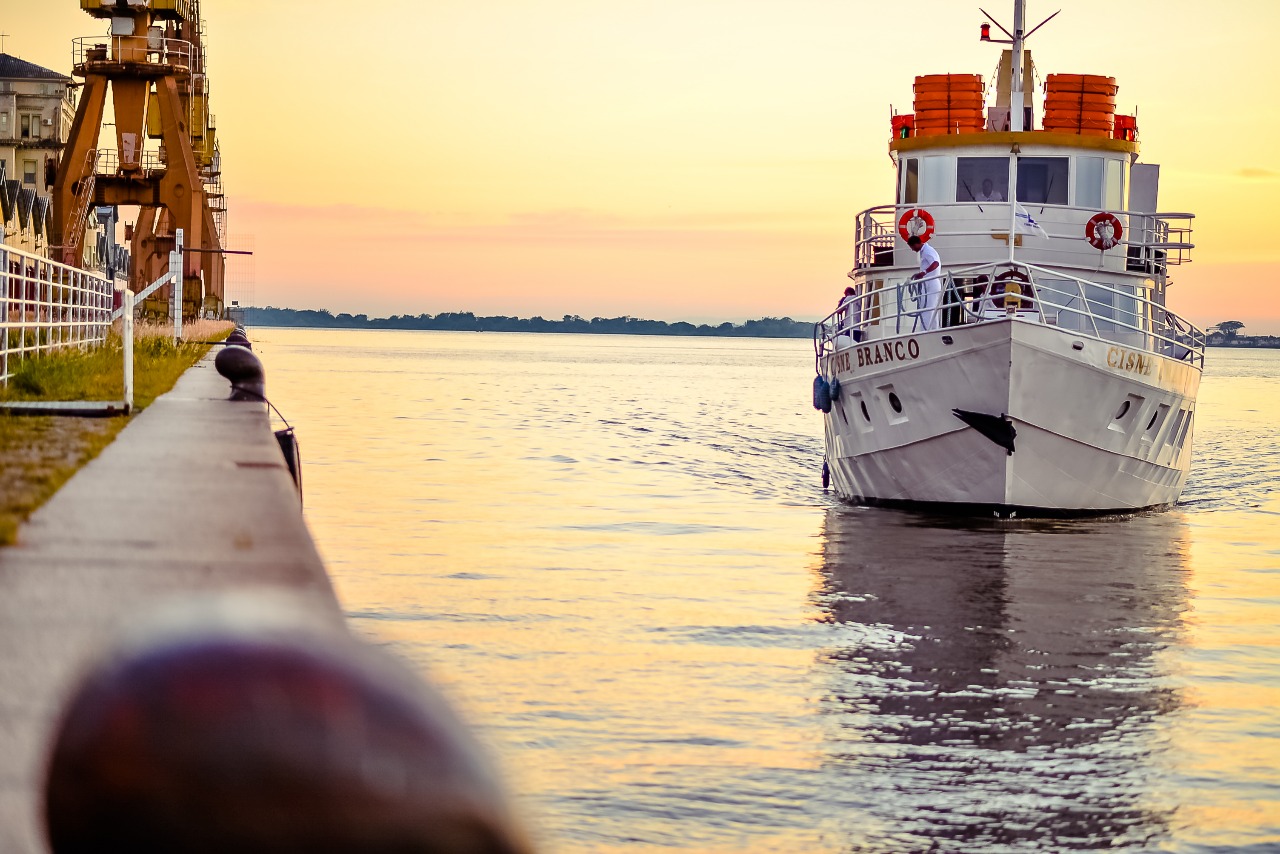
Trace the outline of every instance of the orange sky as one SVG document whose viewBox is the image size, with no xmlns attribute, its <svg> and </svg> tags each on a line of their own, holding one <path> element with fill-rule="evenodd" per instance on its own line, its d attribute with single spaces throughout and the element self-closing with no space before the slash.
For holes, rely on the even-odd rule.
<svg viewBox="0 0 1280 854">
<path fill-rule="evenodd" d="M 557 317 L 564 314 L 719 320 L 778 315 L 812 319 L 826 312 L 846 282 L 855 213 L 891 200 L 892 173 L 886 151 L 890 104 L 908 112 L 914 75 L 952 71 L 991 75 L 998 51 L 976 40 L 981 4 L 1008 25 L 1012 4 L 926 0 L 903 4 L 800 0 L 788 4 L 729 0 L 499 0 L 387 0 L 358 12 L 339 0 L 292 3 L 203 0 L 232 240 L 252 239 L 256 303 L 380 314 L 460 311 Z M 1171 305 L 1200 324 L 1242 319 L 1248 331 L 1280 333 L 1280 293 L 1271 287 L 1277 254 L 1266 214 L 1280 178 L 1271 150 L 1280 133 L 1280 110 L 1273 105 L 1280 69 L 1273 38 L 1280 10 L 1272 1 L 1244 0 L 1219 17 L 1205 3 L 1077 0 L 1030 42 L 1041 73 L 1100 73 L 1118 77 L 1122 112 L 1137 106 L 1144 161 L 1162 164 L 1161 209 L 1197 213 L 1195 262 L 1176 271 Z M 102 31 L 74 0 L 43 0 L 5 11 L 6 51 L 62 71 L 70 64 L 70 38 Z M 1031 1 L 1029 24 L 1060 7 Z M 1223 299 L 1237 280 L 1249 299 Z"/>
</svg>

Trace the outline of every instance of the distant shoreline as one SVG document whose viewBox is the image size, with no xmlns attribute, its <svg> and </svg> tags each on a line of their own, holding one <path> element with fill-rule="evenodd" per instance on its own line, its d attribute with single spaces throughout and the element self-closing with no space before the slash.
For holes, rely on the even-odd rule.
<svg viewBox="0 0 1280 854">
<path fill-rule="evenodd" d="M 470 312 L 448 312 L 436 315 L 394 315 L 384 318 L 371 318 L 364 314 L 333 313 L 327 310 L 304 310 L 272 307 L 258 308 L 231 309 L 240 321 L 248 325 L 261 327 L 506 332 L 580 334 L 623 334 L 698 337 L 812 338 L 814 321 L 767 317 L 742 323 L 696 324 L 682 321 L 670 322 L 629 317 L 587 319 L 576 315 L 565 315 L 557 321 L 540 317 L 480 316 Z M 1243 349 L 1280 349 L 1280 337 L 1263 335 L 1226 337 L 1216 333 L 1209 336 L 1207 347 Z"/>
<path fill-rule="evenodd" d="M 1280 349 L 1280 337 L 1274 336 L 1238 336 L 1233 340 L 1211 340 L 1207 342 L 1206 346 L 1214 348 L 1253 349 Z"/>
<path fill-rule="evenodd" d="M 565 315 L 559 320 L 550 320 L 540 317 L 477 316 L 471 312 L 393 316 L 386 318 L 370 318 L 366 315 L 334 314 L 326 310 L 298 310 L 282 307 L 231 309 L 232 317 L 249 326 L 400 330 L 621 334 L 683 336 L 777 338 L 812 338 L 814 322 L 768 317 L 736 324 L 727 321 L 717 325 L 659 321 L 628 317 L 586 319 L 576 315 Z"/>
</svg>

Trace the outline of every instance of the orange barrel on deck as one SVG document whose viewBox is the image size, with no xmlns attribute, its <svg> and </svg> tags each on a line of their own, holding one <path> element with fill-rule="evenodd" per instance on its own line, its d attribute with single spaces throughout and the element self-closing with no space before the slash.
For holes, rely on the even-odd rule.
<svg viewBox="0 0 1280 854">
<path fill-rule="evenodd" d="M 963 74 L 918 75 L 914 83 L 914 135 L 919 136 L 934 136 L 961 133 L 972 133 L 982 130 L 985 124 L 984 85 L 981 75 Z"/>
<path fill-rule="evenodd" d="M 1046 77 L 1043 126 L 1045 130 L 1093 136 L 1111 136 L 1114 129 L 1115 107 L 1118 88 L 1114 78 L 1098 75 L 1066 74 L 1051 74 Z"/>
<path fill-rule="evenodd" d="M 1060 74 L 1051 74 L 1046 77 L 1045 92 L 1060 91 L 1071 91 L 1095 94 L 1105 94 L 1113 96 L 1117 93 L 1118 89 L 1115 78 L 1098 75 Z"/>
<path fill-rule="evenodd" d="M 983 82 L 980 75 L 964 74 L 921 75 L 914 79 L 914 110 L 917 120 L 924 118 L 934 119 L 940 117 L 957 118 L 967 125 L 973 116 L 982 113 L 984 104 Z"/>
<path fill-rule="evenodd" d="M 1114 112 L 1116 101 L 1115 96 L 1097 95 L 1074 93 L 1064 94 L 1056 93 L 1051 96 L 1046 96 L 1044 103 L 1045 109 L 1080 108 L 1090 110 L 1102 110 Z"/>
<path fill-rule="evenodd" d="M 983 84 L 981 75 L 967 74 L 940 74 L 916 76 L 914 90 L 917 94 L 929 91 L 982 91 Z"/>
<path fill-rule="evenodd" d="M 1112 113 L 1097 111 L 1046 111 L 1044 117 L 1045 124 L 1059 124 L 1082 121 L 1100 121 L 1111 123 L 1114 117 Z"/>
</svg>

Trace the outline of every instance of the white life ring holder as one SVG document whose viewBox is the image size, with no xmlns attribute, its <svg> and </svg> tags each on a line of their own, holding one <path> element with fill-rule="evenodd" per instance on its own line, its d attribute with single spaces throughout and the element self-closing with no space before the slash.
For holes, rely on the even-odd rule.
<svg viewBox="0 0 1280 854">
<path fill-rule="evenodd" d="M 922 242 L 928 242 L 935 232 L 935 220 L 927 210 L 922 208 L 910 208 L 903 213 L 898 222 L 898 232 L 904 242 L 913 236 L 918 236 Z"/>
<path fill-rule="evenodd" d="M 1124 233 L 1124 229 L 1120 220 L 1113 214 L 1106 212 L 1099 212 L 1091 217 L 1085 225 L 1085 238 L 1092 247 L 1100 251 L 1105 251 L 1114 247 L 1120 243 Z"/>
</svg>

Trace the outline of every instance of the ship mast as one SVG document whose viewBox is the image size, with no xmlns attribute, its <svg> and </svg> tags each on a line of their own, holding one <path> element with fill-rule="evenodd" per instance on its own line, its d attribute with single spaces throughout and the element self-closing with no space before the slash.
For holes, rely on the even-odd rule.
<svg viewBox="0 0 1280 854">
<path fill-rule="evenodd" d="M 1021 133 L 1028 130 L 1026 117 L 1027 107 L 1025 99 L 1023 62 L 1025 41 L 1035 32 L 1059 14 L 1061 10 L 1052 14 L 1029 32 L 1025 31 L 1025 0 L 1014 0 L 1014 12 L 1013 31 L 1006 29 L 988 13 L 979 7 L 988 20 L 1008 36 L 1009 41 L 990 39 L 988 25 L 983 25 L 981 32 L 983 41 L 1010 45 L 1009 116 L 1009 130 L 1013 133 Z M 1017 177 L 1020 146 L 1015 142 L 1011 148 L 1012 155 L 1009 167 L 1009 207 L 1010 211 L 1009 252 L 1010 261 L 1014 261 L 1017 227 Z"/>
<path fill-rule="evenodd" d="M 996 19 L 983 9 L 978 8 L 990 22 L 1008 36 L 1007 40 L 990 38 L 988 25 L 982 25 L 982 41 L 996 44 L 1006 44 L 1011 46 L 1010 77 L 1010 120 L 1009 131 L 1014 132 L 1022 132 L 1028 130 L 1025 114 L 1027 106 L 1025 102 L 1024 77 L 1025 41 L 1038 30 L 1059 14 L 1061 10 L 1054 13 L 1029 31 L 1025 31 L 1025 0 L 1014 0 L 1014 19 L 1012 32 L 1000 24 Z"/>
<path fill-rule="evenodd" d="M 1010 97 L 1010 131 L 1021 132 L 1025 130 L 1024 123 L 1025 108 L 1024 103 L 1022 62 L 1023 54 L 1025 0 L 1015 0 L 1012 42 Z"/>
</svg>

